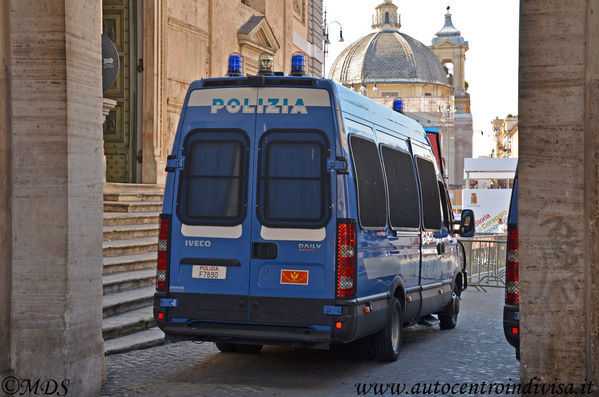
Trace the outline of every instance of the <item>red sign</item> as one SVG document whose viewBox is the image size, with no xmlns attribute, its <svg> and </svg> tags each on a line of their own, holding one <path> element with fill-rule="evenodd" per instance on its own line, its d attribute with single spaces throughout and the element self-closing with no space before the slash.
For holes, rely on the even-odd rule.
<svg viewBox="0 0 599 397">
<path fill-rule="evenodd" d="M 309 272 L 302 270 L 281 270 L 281 284 L 289 284 L 304 285 L 308 285 L 308 280 Z"/>
</svg>

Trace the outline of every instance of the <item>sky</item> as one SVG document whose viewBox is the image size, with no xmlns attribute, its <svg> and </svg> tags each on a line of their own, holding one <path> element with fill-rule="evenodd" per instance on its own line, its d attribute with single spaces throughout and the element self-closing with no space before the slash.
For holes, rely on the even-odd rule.
<svg viewBox="0 0 599 397">
<path fill-rule="evenodd" d="M 470 46 L 466 54 L 465 73 L 469 88 L 474 129 L 473 150 L 473 157 L 488 156 L 493 142 L 491 120 L 497 117 L 504 118 L 509 114 L 518 115 L 518 64 L 519 0 L 393 0 L 401 17 L 401 31 L 428 46 L 435 35 L 443 26 L 446 7 L 450 5 L 453 23 Z M 325 62 L 327 76 L 330 66 L 344 48 L 373 31 L 371 25 L 376 6 L 384 0 L 324 0 L 331 44 Z M 344 42 L 339 42 L 339 25 L 330 21 L 337 21 L 342 25 Z"/>
</svg>

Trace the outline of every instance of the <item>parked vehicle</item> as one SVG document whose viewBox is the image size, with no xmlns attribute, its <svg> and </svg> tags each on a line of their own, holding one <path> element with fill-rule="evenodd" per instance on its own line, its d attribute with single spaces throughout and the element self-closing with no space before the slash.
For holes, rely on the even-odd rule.
<svg viewBox="0 0 599 397">
<path fill-rule="evenodd" d="M 508 217 L 507 236 L 506 275 L 506 291 L 503 320 L 505 337 L 510 344 L 515 347 L 517 360 L 520 360 L 519 322 L 520 318 L 519 305 L 519 252 L 518 225 L 518 173 L 516 171 L 510 204 Z"/>
<path fill-rule="evenodd" d="M 258 352 L 265 343 L 329 349 L 330 344 L 346 343 L 372 336 L 378 359 L 397 360 L 404 326 L 436 313 L 442 329 L 455 328 L 464 278 L 458 262 L 457 236 L 453 231 L 451 204 L 439 168 L 422 127 L 410 118 L 386 108 L 330 80 L 301 77 L 296 57 L 292 76 L 268 75 L 206 79 L 192 83 L 186 96 L 174 144 L 167 166 L 168 175 L 161 218 L 154 313 L 156 322 L 169 339 L 211 341 L 222 351 Z M 232 60 L 234 68 L 241 60 Z"/>
</svg>

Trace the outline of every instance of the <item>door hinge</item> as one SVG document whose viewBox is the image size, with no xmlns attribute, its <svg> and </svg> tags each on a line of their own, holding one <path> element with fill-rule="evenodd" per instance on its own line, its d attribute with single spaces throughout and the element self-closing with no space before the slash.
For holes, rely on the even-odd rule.
<svg viewBox="0 0 599 397">
<path fill-rule="evenodd" d="M 170 155 L 167 158 L 167 162 L 166 166 L 165 171 L 169 172 L 173 172 L 178 169 L 182 169 L 184 165 L 184 160 L 182 159 L 178 159 L 176 156 Z"/>
<path fill-rule="evenodd" d="M 328 160 L 327 163 L 327 171 L 335 171 L 338 173 L 342 174 L 346 174 L 349 172 L 348 169 L 347 159 L 343 157 L 337 157 L 336 160 Z"/>
</svg>

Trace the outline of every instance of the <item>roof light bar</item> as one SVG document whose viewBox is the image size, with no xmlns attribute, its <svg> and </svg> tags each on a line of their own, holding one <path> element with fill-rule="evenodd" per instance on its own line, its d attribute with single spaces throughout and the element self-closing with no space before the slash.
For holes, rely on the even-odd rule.
<svg viewBox="0 0 599 397">
<path fill-rule="evenodd" d="M 292 62 L 291 71 L 290 75 L 295 76 L 305 76 L 306 74 L 306 60 L 305 56 L 301 53 L 295 53 L 292 57 Z"/>
<path fill-rule="evenodd" d="M 259 57 L 258 61 L 259 65 L 259 75 L 271 76 L 274 75 L 274 59 L 272 55 L 267 53 L 262 53 Z"/>
<path fill-rule="evenodd" d="M 403 114 L 404 113 L 403 104 L 403 100 L 401 99 L 395 99 L 393 103 L 393 110 L 395 111 Z"/>
<path fill-rule="evenodd" d="M 227 76 L 230 77 L 238 77 L 243 76 L 242 70 L 243 68 L 243 60 L 240 54 L 236 53 L 232 53 L 229 57 L 228 68 Z"/>
</svg>

